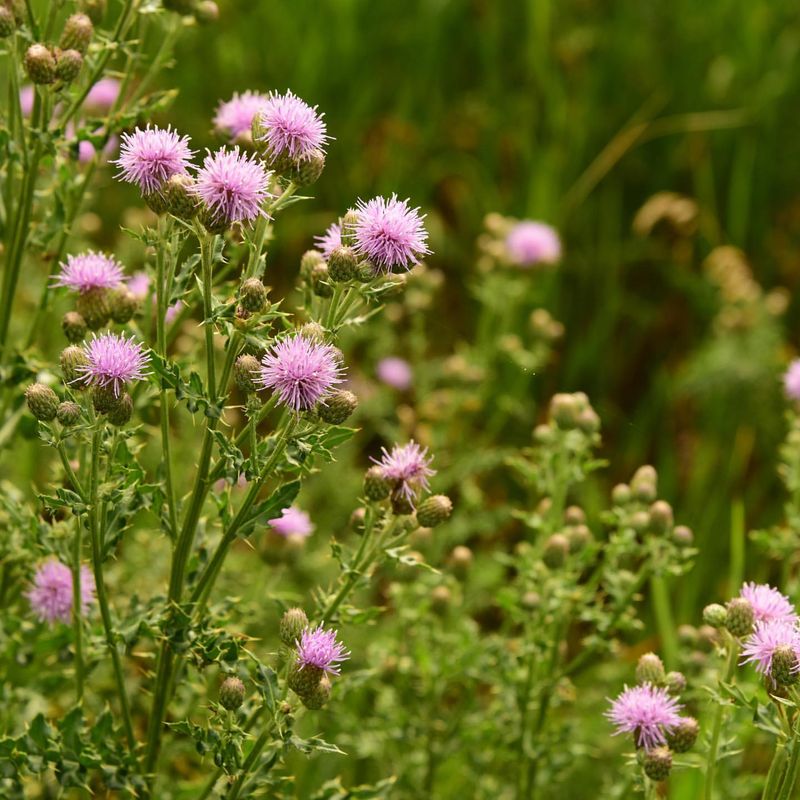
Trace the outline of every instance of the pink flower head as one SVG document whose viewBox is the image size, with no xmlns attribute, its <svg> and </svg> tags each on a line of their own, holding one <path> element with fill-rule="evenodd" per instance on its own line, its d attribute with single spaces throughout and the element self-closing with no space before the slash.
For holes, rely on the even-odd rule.
<svg viewBox="0 0 800 800">
<path fill-rule="evenodd" d="M 186 174 L 193 154 L 189 147 L 189 140 L 187 136 L 181 136 L 169 127 L 163 129 L 148 126 L 145 130 L 138 128 L 132 133 L 123 134 L 119 160 L 112 162 L 119 166 L 121 171 L 117 174 L 123 181 L 137 184 L 143 194 L 150 194 L 159 190 L 170 177 L 179 174 Z"/>
<path fill-rule="evenodd" d="M 657 688 L 648 683 L 630 688 L 626 686 L 624 690 L 615 700 L 611 701 L 611 708 L 604 714 L 616 727 L 615 735 L 622 733 L 634 733 L 638 746 L 649 749 L 665 742 L 665 732 L 671 731 L 680 721 L 679 711 L 681 707 L 665 688 Z"/>
<path fill-rule="evenodd" d="M 790 364 L 783 377 L 784 391 L 787 398 L 791 400 L 800 401 L 800 359 L 795 359 Z"/>
<path fill-rule="evenodd" d="M 317 236 L 314 239 L 316 246 L 323 254 L 326 259 L 329 258 L 334 249 L 342 245 L 341 236 L 341 228 L 340 223 L 336 222 L 331 224 L 323 235 Z"/>
<path fill-rule="evenodd" d="M 40 620 L 52 624 L 58 621 L 66 623 L 70 623 L 73 606 L 73 579 L 71 568 L 54 559 L 45 562 L 38 568 L 34 576 L 32 585 L 26 594 L 32 609 Z M 81 565 L 80 576 L 81 613 L 85 615 L 95 596 L 95 585 L 93 576 L 87 566 Z"/>
<path fill-rule="evenodd" d="M 764 675 L 770 675 L 772 667 L 772 662 L 776 649 L 783 647 L 790 647 L 795 653 L 800 664 L 800 632 L 795 621 L 777 619 L 772 621 L 762 622 L 756 622 L 754 630 L 743 643 L 741 664 L 752 663 L 757 671 Z M 799 668 L 796 663 L 795 672 Z"/>
<path fill-rule="evenodd" d="M 341 642 L 337 641 L 337 633 L 334 629 L 324 630 L 321 624 L 316 629 L 308 628 L 301 634 L 300 640 L 296 642 L 297 652 L 297 664 L 299 669 L 309 666 L 319 669 L 334 675 L 340 675 L 339 662 L 349 659 L 350 654 Z"/>
<path fill-rule="evenodd" d="M 82 347 L 88 363 L 77 368 L 81 374 L 79 379 L 88 385 L 105 387 L 111 385 L 115 395 L 119 396 L 121 389 L 129 382 L 145 378 L 147 374 L 146 369 L 149 359 L 148 355 L 141 344 L 135 341 L 133 337 L 127 340 L 123 334 L 106 333 L 94 337 Z"/>
<path fill-rule="evenodd" d="M 317 107 L 312 107 L 288 90 L 285 94 L 270 93 L 264 108 L 260 110 L 260 123 L 264 130 L 261 140 L 265 143 L 271 159 L 285 155 L 291 158 L 301 159 L 307 157 L 314 149 L 323 149 L 327 141 L 326 126 L 321 114 L 317 113 Z"/>
<path fill-rule="evenodd" d="M 405 391 L 412 385 L 413 375 L 411 365 L 404 359 L 397 357 L 386 357 L 379 361 L 376 368 L 377 377 L 383 383 L 400 391 Z"/>
<path fill-rule="evenodd" d="M 378 461 L 373 459 L 374 463 L 381 467 L 384 478 L 396 484 L 396 490 L 403 494 L 413 505 L 421 490 L 428 491 L 430 485 L 428 479 L 437 473 L 430 466 L 432 458 L 428 455 L 428 451 L 412 440 L 404 446 L 395 445 L 390 453 L 382 447 L 382 458 Z"/>
<path fill-rule="evenodd" d="M 507 235 L 505 241 L 507 253 L 512 263 L 525 267 L 529 267 L 539 263 L 555 264 L 561 258 L 561 245 L 557 232 L 550 226 L 540 222 L 525 220 L 516 224 Z"/>
<path fill-rule="evenodd" d="M 165 321 L 168 325 L 175 321 L 178 317 L 183 307 L 182 301 L 178 300 L 173 304 L 167 307 L 165 314 Z"/>
<path fill-rule="evenodd" d="M 339 353 L 334 347 L 308 339 L 299 334 L 295 334 L 275 343 L 263 358 L 258 383 L 264 388 L 271 388 L 278 393 L 279 402 L 297 411 L 312 409 L 341 379 L 342 367 L 339 360 Z"/>
<path fill-rule="evenodd" d="M 20 108 L 23 116 L 28 117 L 31 115 L 33 108 L 35 97 L 35 88 L 31 85 L 26 85 L 21 88 L 19 95 Z"/>
<path fill-rule="evenodd" d="M 776 589 L 766 584 L 757 584 L 750 582 L 743 585 L 739 596 L 748 601 L 753 609 L 756 621 L 765 622 L 776 620 L 794 622 L 798 620 L 798 616 L 793 605 L 790 600 Z"/>
<path fill-rule="evenodd" d="M 264 111 L 270 101 L 266 95 L 248 90 L 240 94 L 236 92 L 229 101 L 221 102 L 214 118 L 214 126 L 217 131 L 225 134 L 233 140 L 242 134 L 251 130 L 254 117 L 259 113 Z"/>
<path fill-rule="evenodd" d="M 399 200 L 394 193 L 390 199 L 377 197 L 366 202 L 359 200 L 356 210 L 357 218 L 353 228 L 356 243 L 354 248 L 357 253 L 374 263 L 379 270 L 390 271 L 395 268 L 408 269 L 416 264 L 422 256 L 430 253 L 427 244 L 428 235 L 423 223 L 424 217 L 419 214 L 419 209 L 409 207 L 408 200 Z"/>
<path fill-rule="evenodd" d="M 146 299 L 149 293 L 151 281 L 149 275 L 144 271 L 138 271 L 127 281 L 127 288 L 137 300 L 142 300 Z"/>
<path fill-rule="evenodd" d="M 270 174 L 259 159 L 240 153 L 238 146 L 231 149 L 222 148 L 214 153 L 209 151 L 197 176 L 195 190 L 216 221 L 225 223 L 242 222 L 248 223 L 263 215 L 262 203 L 270 196 L 268 189 Z"/>
<path fill-rule="evenodd" d="M 66 287 L 75 292 L 85 293 L 95 289 L 112 289 L 125 281 L 122 265 L 112 256 L 92 251 L 87 251 L 78 255 L 69 255 L 66 262 L 61 264 L 61 271 L 53 282 L 54 286 Z"/>
<path fill-rule="evenodd" d="M 108 110 L 117 100 L 120 90 L 120 81 L 114 78 L 107 77 L 99 80 L 93 85 L 88 93 L 84 102 L 84 107 L 93 112 L 100 112 Z"/>
<path fill-rule="evenodd" d="M 313 525 L 308 514 L 304 511 L 295 506 L 291 506 L 281 511 L 281 516 L 268 521 L 270 528 L 277 534 L 287 538 L 291 537 L 306 538 L 313 532 Z"/>
</svg>

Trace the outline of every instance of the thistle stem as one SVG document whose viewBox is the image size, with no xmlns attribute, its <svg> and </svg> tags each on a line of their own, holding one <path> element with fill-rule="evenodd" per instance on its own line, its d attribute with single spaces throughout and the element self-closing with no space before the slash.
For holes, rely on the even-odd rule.
<svg viewBox="0 0 800 800">
<path fill-rule="evenodd" d="M 84 669 L 82 639 L 82 607 L 81 572 L 82 528 L 80 517 L 75 517 L 75 529 L 73 545 L 72 572 L 73 585 L 72 614 L 75 656 L 76 692 L 76 700 L 79 704 L 84 692 Z"/>
<path fill-rule="evenodd" d="M 226 796 L 227 800 L 237 800 L 239 797 L 249 774 L 252 770 L 266 745 L 270 740 L 274 724 L 274 720 L 270 720 L 254 744 L 244 763 L 240 774 Z"/>
</svg>

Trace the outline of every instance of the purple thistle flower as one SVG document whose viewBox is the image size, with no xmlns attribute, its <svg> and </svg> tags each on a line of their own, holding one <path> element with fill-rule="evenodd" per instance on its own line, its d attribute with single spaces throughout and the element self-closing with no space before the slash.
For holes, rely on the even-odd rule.
<svg viewBox="0 0 800 800">
<path fill-rule="evenodd" d="M 261 111 L 260 124 L 264 131 L 261 141 L 265 142 L 269 154 L 272 159 L 285 155 L 291 158 L 301 159 L 308 156 L 314 149 L 323 149 L 328 139 L 325 123 L 315 107 L 310 106 L 287 89 L 286 94 L 270 93 L 265 106 Z"/>
<path fill-rule="evenodd" d="M 26 85 L 21 88 L 19 95 L 20 108 L 23 116 L 28 117 L 31 115 L 33 108 L 35 97 L 35 88 L 31 85 Z"/>
<path fill-rule="evenodd" d="M 151 280 L 146 271 L 138 271 L 127 281 L 127 287 L 137 300 L 142 300 L 146 299 L 149 293 Z"/>
<path fill-rule="evenodd" d="M 770 675 L 772 667 L 772 662 L 775 651 L 779 648 L 788 646 L 795 652 L 796 658 L 800 661 L 800 632 L 795 621 L 777 619 L 772 621 L 762 622 L 756 622 L 754 630 L 743 643 L 741 664 L 753 663 L 756 671 L 764 675 Z"/>
<path fill-rule="evenodd" d="M 251 130 L 254 117 L 266 109 L 269 99 L 266 95 L 248 90 L 242 93 L 234 93 L 232 99 L 220 103 L 214 118 L 214 126 L 216 130 L 227 135 L 232 139 L 236 139 L 240 135 Z"/>
<path fill-rule="evenodd" d="M 604 714 L 617 728 L 614 735 L 622 733 L 634 733 L 637 745 L 648 749 L 666 742 L 665 734 L 680 723 L 679 711 L 682 707 L 668 692 L 665 688 L 656 688 L 648 683 L 631 688 L 625 687 L 622 693 L 613 701 L 609 700 L 611 708 Z"/>
<path fill-rule="evenodd" d="M 259 160 L 241 153 L 237 146 L 231 150 L 223 148 L 213 153 L 209 151 L 197 176 L 195 190 L 217 222 L 251 222 L 265 213 L 261 207 L 265 199 L 271 196 L 268 190 L 270 174 Z"/>
<path fill-rule="evenodd" d="M 557 232 L 550 226 L 540 222 L 525 220 L 514 225 L 507 235 L 505 242 L 507 253 L 512 263 L 525 267 L 529 267 L 539 263 L 555 264 L 561 257 L 561 245 Z"/>
<path fill-rule="evenodd" d="M 262 367 L 257 382 L 264 388 L 271 388 L 278 392 L 279 402 L 297 411 L 312 409 L 341 379 L 342 368 L 338 352 L 333 346 L 312 341 L 299 334 L 295 334 L 274 344 L 262 360 Z"/>
<path fill-rule="evenodd" d="M 371 459 L 381 467 L 384 478 L 394 482 L 397 490 L 401 493 L 413 504 L 421 490 L 429 491 L 429 478 L 437 473 L 430 466 L 432 458 L 427 455 L 428 451 L 412 440 L 403 446 L 395 445 L 390 453 L 383 447 L 381 460 Z"/>
<path fill-rule="evenodd" d="M 354 250 L 360 255 L 370 260 L 381 270 L 390 271 L 396 267 L 408 269 L 416 264 L 421 257 L 431 252 L 426 245 L 428 235 L 418 208 L 410 208 L 407 200 L 399 200 L 394 193 L 391 198 L 376 197 L 366 202 L 359 200 L 356 210 L 358 218 L 353 227 L 355 242 Z"/>
<path fill-rule="evenodd" d="M 321 624 L 316 629 L 308 628 L 301 634 L 300 640 L 296 642 L 297 650 L 297 664 L 299 669 L 309 666 L 316 668 L 334 675 L 340 675 L 339 662 L 349 659 L 350 654 L 341 642 L 337 641 L 337 633 L 334 629 L 324 630 Z"/>
<path fill-rule="evenodd" d="M 795 359 L 790 364 L 783 376 L 784 391 L 787 398 L 791 400 L 800 401 L 800 359 Z"/>
<path fill-rule="evenodd" d="M 141 344 L 135 341 L 133 337 L 127 340 L 123 334 L 106 333 L 99 336 L 94 336 L 83 348 L 88 363 L 77 368 L 81 374 L 79 379 L 88 385 L 105 387 L 111 385 L 115 395 L 119 396 L 121 390 L 128 382 L 143 379 L 147 374 L 146 369 L 149 359 L 148 355 Z"/>
<path fill-rule="evenodd" d="M 306 512 L 295 506 L 291 506 L 281 511 L 281 516 L 267 521 L 270 528 L 277 534 L 287 538 L 291 537 L 306 538 L 313 532 L 313 525 L 309 516 Z"/>
<path fill-rule="evenodd" d="M 60 274 L 53 280 L 53 286 L 64 287 L 76 292 L 85 293 L 95 289 L 111 289 L 117 287 L 126 280 L 122 265 L 112 256 L 90 250 L 78 255 L 69 255 L 66 262 L 61 264 Z"/>
<path fill-rule="evenodd" d="M 740 597 L 748 601 L 753 609 L 756 622 L 768 622 L 776 620 L 794 623 L 798 620 L 798 616 L 793 605 L 790 600 L 776 589 L 766 584 L 758 584 L 752 582 L 744 584 L 740 592 Z"/>
<path fill-rule="evenodd" d="M 94 84 L 88 93 L 84 102 L 84 107 L 93 112 L 100 112 L 108 110 L 117 100 L 120 90 L 120 81 L 114 78 L 107 77 L 101 79 Z"/>
<path fill-rule="evenodd" d="M 165 312 L 165 321 L 168 325 L 175 321 L 178 317 L 183 308 L 183 303 L 179 300 L 172 305 L 168 306 Z"/>
<path fill-rule="evenodd" d="M 392 356 L 381 359 L 377 364 L 376 371 L 377 376 L 380 381 L 385 384 L 400 391 L 406 391 L 412 384 L 413 378 L 413 374 L 411 366 L 407 361 L 401 358 Z"/>
<path fill-rule="evenodd" d="M 329 258 L 333 250 L 342 245 L 341 236 L 341 227 L 339 223 L 335 222 L 329 226 L 324 234 L 313 238 L 317 247 L 323 254 L 326 259 Z"/>
<path fill-rule="evenodd" d="M 132 133 L 123 134 L 119 160 L 112 162 L 119 166 L 121 171 L 117 175 L 123 181 L 137 184 L 143 194 L 150 194 L 159 190 L 170 177 L 179 174 L 186 174 L 193 154 L 189 147 L 189 140 L 187 136 L 181 136 L 169 127 L 162 129 L 148 126 L 145 130 L 138 128 Z"/>
<path fill-rule="evenodd" d="M 26 594 L 32 609 L 39 619 L 52 625 L 56 621 L 70 623 L 73 605 L 73 577 L 70 568 L 55 559 L 45 562 L 38 568 L 34 576 L 32 585 Z M 95 598 L 95 585 L 93 576 L 86 565 L 82 565 L 80 578 L 81 614 L 85 614 Z"/>
</svg>

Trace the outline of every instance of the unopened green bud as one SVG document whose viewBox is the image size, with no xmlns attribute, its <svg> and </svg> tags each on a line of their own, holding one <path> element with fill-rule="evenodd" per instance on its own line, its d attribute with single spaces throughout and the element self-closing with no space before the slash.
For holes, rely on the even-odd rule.
<svg viewBox="0 0 800 800">
<path fill-rule="evenodd" d="M 599 415 L 590 407 L 581 411 L 577 420 L 577 427 L 586 434 L 593 434 L 599 431 L 601 424 Z"/>
<path fill-rule="evenodd" d="M 631 489 L 627 484 L 621 483 L 613 487 L 612 494 L 612 501 L 615 506 L 624 506 L 630 503 L 632 496 Z"/>
<path fill-rule="evenodd" d="M 83 65 L 83 56 L 77 50 L 71 49 L 61 51 L 56 60 L 56 75 L 59 80 L 66 84 L 70 83 L 77 77 L 81 70 Z"/>
<path fill-rule="evenodd" d="M 302 665 L 302 668 L 295 663 L 290 670 L 288 680 L 289 687 L 302 699 L 313 692 L 325 674 L 322 669 L 309 664 Z"/>
<path fill-rule="evenodd" d="M 586 514 L 579 506 L 571 505 L 565 511 L 564 517 L 566 525 L 579 525 L 586 522 Z"/>
<path fill-rule="evenodd" d="M 61 324 L 64 333 L 68 341 L 75 343 L 82 341 L 88 332 L 88 328 L 84 319 L 77 311 L 70 311 L 63 316 Z"/>
<path fill-rule="evenodd" d="M 412 500 L 408 495 L 399 488 L 396 488 L 391 491 L 390 501 L 393 513 L 398 516 L 408 516 L 414 513 L 414 505 Z"/>
<path fill-rule="evenodd" d="M 375 264 L 368 260 L 363 260 L 358 263 L 356 275 L 356 279 L 361 283 L 369 283 L 378 276 L 379 271 Z"/>
<path fill-rule="evenodd" d="M 752 631 L 754 623 L 754 612 L 751 604 L 743 598 L 736 597 L 727 602 L 727 614 L 725 626 L 732 635 L 740 638 L 749 635 Z"/>
<path fill-rule="evenodd" d="M 99 414 L 106 414 L 116 407 L 119 402 L 120 398 L 115 392 L 113 386 L 109 385 L 102 386 L 96 384 L 92 389 L 92 401 L 95 411 Z"/>
<path fill-rule="evenodd" d="M 81 0 L 80 7 L 83 12 L 90 18 L 94 25 L 99 25 L 102 21 L 105 15 L 107 8 L 107 0 Z"/>
<path fill-rule="evenodd" d="M 798 663 L 797 655 L 793 647 L 787 644 L 778 646 L 773 652 L 772 661 L 770 672 L 770 676 L 780 687 L 787 687 L 795 685 L 800 677 L 798 673 L 800 666 Z"/>
<path fill-rule="evenodd" d="M 29 385 L 25 391 L 25 396 L 28 408 L 36 419 L 43 421 L 50 421 L 56 418 L 59 401 L 55 392 L 49 387 L 39 383 Z"/>
<path fill-rule="evenodd" d="M 672 764 L 672 754 L 669 748 L 665 746 L 658 746 L 647 751 L 644 756 L 643 765 L 644 771 L 648 778 L 658 782 L 666 780 L 671 770 Z"/>
<path fill-rule="evenodd" d="M 251 393 L 256 391 L 258 387 L 257 380 L 260 369 L 260 365 L 258 359 L 249 354 L 245 354 L 238 357 L 235 363 L 233 372 L 235 383 L 240 390 L 245 393 Z"/>
<path fill-rule="evenodd" d="M 648 513 L 644 511 L 638 511 L 631 515 L 629 522 L 631 526 L 637 533 L 641 534 L 647 531 L 650 526 L 650 517 Z"/>
<path fill-rule="evenodd" d="M 631 489 L 634 497 L 641 502 L 646 503 L 651 503 L 656 500 L 657 494 L 657 474 L 655 469 L 649 465 L 644 465 L 637 470 L 631 481 Z"/>
<path fill-rule="evenodd" d="M 159 188 L 151 192 L 145 193 L 143 196 L 144 201 L 148 208 L 156 214 L 161 216 L 167 213 L 168 209 L 167 204 L 167 200 L 162 187 Z"/>
<path fill-rule="evenodd" d="M 81 407 L 76 402 L 66 401 L 59 404 L 57 411 L 57 418 L 60 423 L 66 427 L 74 425 L 80 419 L 81 413 Z"/>
<path fill-rule="evenodd" d="M 310 321 L 301 326 L 299 333 L 304 337 L 315 342 L 324 342 L 326 337 L 326 332 L 322 325 L 314 321 Z"/>
<path fill-rule="evenodd" d="M 448 587 L 441 585 L 434 588 L 431 593 L 431 606 L 435 613 L 441 616 L 445 614 L 450 607 L 452 600 L 452 595 Z"/>
<path fill-rule="evenodd" d="M 244 701 L 245 695 L 245 687 L 243 682 L 237 676 L 229 676 L 222 682 L 219 692 L 219 703 L 227 710 L 234 711 L 240 707 Z"/>
<path fill-rule="evenodd" d="M 182 220 L 190 220 L 197 214 L 199 206 L 197 196 L 194 191 L 194 180 L 188 175 L 177 174 L 170 177 L 161 188 L 166 212 Z"/>
<path fill-rule="evenodd" d="M 309 621 L 305 612 L 300 608 L 292 608 L 285 611 L 280 621 L 279 634 L 282 643 L 288 647 L 293 647 L 300 638 L 303 631 L 309 627 Z"/>
<path fill-rule="evenodd" d="M 130 394 L 124 393 L 118 399 L 116 403 L 106 412 L 109 423 L 117 427 L 121 427 L 127 424 L 131 420 L 133 413 L 133 402 Z"/>
<path fill-rule="evenodd" d="M 533 431 L 533 438 L 536 443 L 540 445 L 546 445 L 551 443 L 554 439 L 554 430 L 550 425 L 544 424 L 538 424 Z"/>
<path fill-rule="evenodd" d="M 194 9 L 194 14 L 195 18 L 199 24 L 212 24 L 218 21 L 219 17 L 219 9 L 217 4 L 211 0 L 201 0 L 196 5 Z"/>
<path fill-rule="evenodd" d="M 638 661 L 635 674 L 638 683 L 649 683 L 659 687 L 664 681 L 666 676 L 664 665 L 659 656 L 652 652 L 642 654 Z"/>
<path fill-rule="evenodd" d="M 324 255 L 320 251 L 312 249 L 305 252 L 302 257 L 300 263 L 300 273 L 303 278 L 308 279 L 312 279 L 314 268 L 321 264 L 325 265 Z"/>
<path fill-rule="evenodd" d="M 324 262 L 314 265 L 311 275 L 310 281 L 313 293 L 318 296 L 324 298 L 331 297 L 333 293 L 333 288 L 330 283 L 329 271 L 326 264 Z"/>
<path fill-rule="evenodd" d="M 657 533 L 663 534 L 669 531 L 672 527 L 674 523 L 673 511 L 671 505 L 667 502 L 663 500 L 658 500 L 651 505 L 649 511 L 652 529 Z"/>
<path fill-rule="evenodd" d="M 300 695 L 300 699 L 304 706 L 310 710 L 318 710 L 325 706 L 330 699 L 332 690 L 330 678 L 324 673 L 311 691 Z"/>
<path fill-rule="evenodd" d="M 679 754 L 687 752 L 694 746 L 699 734 L 699 725 L 697 720 L 692 717 L 682 717 L 677 725 L 667 732 L 667 741 L 669 746 L 674 752 Z"/>
<path fill-rule="evenodd" d="M 341 241 L 343 246 L 348 247 L 353 247 L 356 243 L 356 237 L 355 233 L 360 217 L 359 213 L 354 209 L 349 209 L 345 215 L 340 220 Z"/>
<path fill-rule="evenodd" d="M 542 557 L 545 564 L 551 569 L 557 569 L 563 566 L 569 552 L 569 542 L 566 536 L 557 533 L 550 536 L 546 541 Z"/>
<path fill-rule="evenodd" d="M 16 27 L 16 23 L 13 12 L 6 5 L 0 5 L 0 38 L 6 38 L 14 34 Z"/>
<path fill-rule="evenodd" d="M 704 623 L 716 629 L 720 629 L 725 627 L 727 618 L 727 611 L 723 605 L 714 603 L 708 605 L 703 609 L 702 618 Z"/>
<path fill-rule="evenodd" d="M 678 626 L 677 633 L 679 643 L 688 647 L 692 647 L 696 646 L 698 639 L 698 631 L 693 625 L 683 624 Z"/>
<path fill-rule="evenodd" d="M 267 304 L 267 290 L 262 281 L 257 278 L 249 278 L 242 283 L 239 292 L 239 302 L 244 309 L 250 312 L 255 313 L 263 311 Z"/>
<path fill-rule="evenodd" d="M 357 259 L 351 247 L 341 246 L 335 248 L 330 254 L 328 258 L 328 268 L 331 279 L 336 282 L 346 282 L 352 280 L 356 277 L 357 269 Z"/>
<path fill-rule="evenodd" d="M 474 558 L 470 548 L 464 545 L 460 545 L 455 547 L 450 555 L 449 560 L 456 575 L 461 578 L 465 577 L 471 566 Z"/>
<path fill-rule="evenodd" d="M 288 171 L 288 177 L 299 187 L 303 187 L 311 185 L 317 181 L 323 172 L 325 165 L 325 153 L 316 148 L 308 154 L 300 158 L 293 160 Z"/>
<path fill-rule="evenodd" d="M 110 315 L 112 320 L 118 324 L 122 324 L 126 323 L 132 319 L 138 308 L 138 300 L 134 294 L 124 287 L 122 287 L 110 292 L 109 299 Z"/>
<path fill-rule="evenodd" d="M 355 394 L 346 390 L 336 390 L 330 394 L 319 403 L 317 409 L 320 418 L 325 422 L 332 425 L 339 425 L 346 421 L 353 413 L 356 409 L 358 405 L 358 400 Z"/>
<path fill-rule="evenodd" d="M 85 353 L 82 348 L 75 345 L 70 345 L 61 352 L 60 357 L 60 364 L 65 383 L 69 385 L 73 388 L 81 388 L 77 385 L 83 373 L 80 368 L 85 366 L 88 362 Z"/>
<path fill-rule="evenodd" d="M 56 62 L 54 57 L 48 48 L 41 44 L 33 44 L 27 49 L 24 59 L 24 67 L 31 81 L 35 84 L 44 85 L 53 83 L 56 79 Z"/>
<path fill-rule="evenodd" d="M 536 611 L 541 605 L 541 597 L 536 591 L 528 591 L 521 597 L 521 604 L 522 608 L 528 611 Z"/>
<path fill-rule="evenodd" d="M 564 532 L 568 539 L 571 553 L 577 553 L 582 551 L 592 539 L 592 535 L 590 530 L 587 525 L 583 524 L 569 526 Z"/>
<path fill-rule="evenodd" d="M 664 684 L 670 694 L 679 695 L 686 689 L 687 683 L 685 676 L 681 672 L 675 671 L 671 671 L 666 674 Z"/>
<path fill-rule="evenodd" d="M 109 291 L 104 288 L 94 288 L 88 291 L 80 293 L 76 300 L 76 310 L 84 319 L 89 329 L 96 330 L 106 325 L 110 318 L 110 312 Z"/>
<path fill-rule="evenodd" d="M 450 498 L 445 495 L 432 495 L 424 500 L 417 508 L 416 513 L 418 523 L 423 527 L 428 528 L 433 528 L 445 522 L 451 515 L 453 506 Z"/>
<path fill-rule="evenodd" d="M 364 495 L 369 501 L 378 502 L 387 498 L 391 492 L 391 482 L 385 478 L 382 468 L 378 465 L 374 465 L 367 470 L 364 477 Z"/>
<path fill-rule="evenodd" d="M 75 50 L 85 56 L 95 28 L 90 18 L 86 14 L 78 13 L 70 16 L 66 22 L 59 43 L 59 47 L 63 50 Z"/>
<path fill-rule="evenodd" d="M 672 541 L 680 547 L 686 547 L 691 546 L 694 540 L 694 536 L 692 531 L 688 526 L 682 525 L 678 525 L 673 528 L 672 533 Z"/>
<path fill-rule="evenodd" d="M 577 426 L 580 412 L 578 403 L 573 395 L 564 393 L 560 393 L 553 396 L 550 403 L 549 410 L 550 416 L 560 429 L 570 429 Z"/>
<path fill-rule="evenodd" d="M 357 507 L 351 514 L 349 520 L 349 526 L 354 533 L 361 535 L 364 533 L 364 529 L 366 516 L 366 509 L 362 507 Z"/>
</svg>

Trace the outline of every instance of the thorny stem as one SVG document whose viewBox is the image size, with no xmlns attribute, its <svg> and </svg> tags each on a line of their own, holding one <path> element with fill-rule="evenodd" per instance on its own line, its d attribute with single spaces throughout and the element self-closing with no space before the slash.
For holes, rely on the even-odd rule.
<svg viewBox="0 0 800 800">
<path fill-rule="evenodd" d="M 82 699 L 84 690 L 84 669 L 82 639 L 81 553 L 82 549 L 82 524 L 80 518 L 76 516 L 72 560 L 72 577 L 73 583 L 72 614 L 75 656 L 76 690 L 76 699 L 79 704 Z"/>
<path fill-rule="evenodd" d="M 236 781 L 231 788 L 227 795 L 227 800 L 237 800 L 239 797 L 249 774 L 257 762 L 265 746 L 270 740 L 274 723 L 274 718 L 267 723 L 267 724 L 255 743 L 243 765 L 240 773 Z"/>
</svg>

